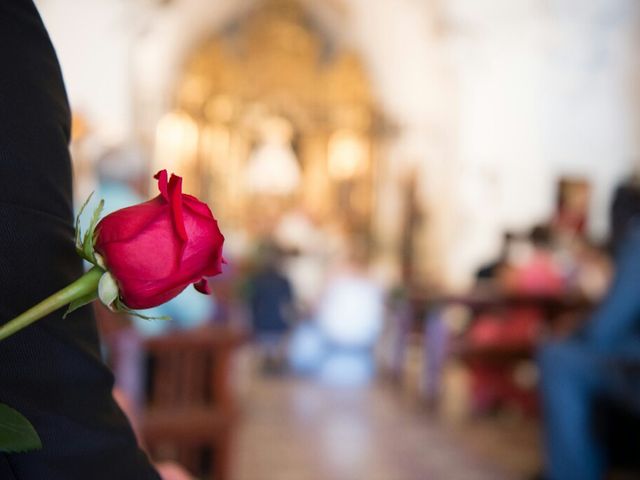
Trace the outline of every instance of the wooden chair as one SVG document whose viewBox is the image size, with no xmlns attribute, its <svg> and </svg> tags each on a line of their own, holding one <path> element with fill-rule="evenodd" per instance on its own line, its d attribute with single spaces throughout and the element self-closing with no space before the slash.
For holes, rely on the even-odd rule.
<svg viewBox="0 0 640 480">
<path fill-rule="evenodd" d="M 140 429 L 145 446 L 155 460 L 175 460 L 194 473 L 208 472 L 208 478 L 215 480 L 227 480 L 229 476 L 229 457 L 234 425 L 238 415 L 229 383 L 230 363 L 233 352 L 244 339 L 243 333 L 227 328 L 208 328 L 204 330 L 175 333 L 165 336 L 147 339 L 143 343 L 143 350 L 147 357 L 147 373 L 146 398 L 141 413 Z"/>
</svg>

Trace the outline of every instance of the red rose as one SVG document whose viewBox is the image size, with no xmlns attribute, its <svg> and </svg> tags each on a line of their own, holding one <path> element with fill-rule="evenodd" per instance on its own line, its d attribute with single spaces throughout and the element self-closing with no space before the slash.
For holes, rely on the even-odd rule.
<svg viewBox="0 0 640 480">
<path fill-rule="evenodd" d="M 181 192 L 182 178 L 173 174 L 168 182 L 166 170 L 161 170 L 154 178 L 158 179 L 160 195 L 144 203 L 113 212 L 98 222 L 95 233 L 95 251 L 101 255 L 106 268 L 116 281 L 121 299 L 127 307 L 134 309 L 150 308 L 164 303 L 177 295 L 192 283 L 200 292 L 209 293 L 206 277 L 221 273 L 223 237 L 208 206 L 194 197 Z"/>
</svg>

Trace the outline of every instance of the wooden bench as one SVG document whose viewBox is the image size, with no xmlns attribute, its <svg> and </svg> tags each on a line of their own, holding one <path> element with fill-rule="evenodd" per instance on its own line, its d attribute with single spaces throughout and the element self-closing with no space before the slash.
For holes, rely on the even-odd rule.
<svg viewBox="0 0 640 480">
<path fill-rule="evenodd" d="M 142 349 L 147 359 L 147 374 L 146 397 L 141 410 L 140 429 L 145 446 L 154 460 L 175 460 L 194 473 L 207 473 L 212 480 L 227 480 L 229 476 L 229 459 L 234 426 L 238 417 L 238 411 L 229 381 L 232 353 L 245 340 L 245 334 L 236 330 L 227 328 L 208 328 L 145 339 L 142 344 Z"/>
</svg>

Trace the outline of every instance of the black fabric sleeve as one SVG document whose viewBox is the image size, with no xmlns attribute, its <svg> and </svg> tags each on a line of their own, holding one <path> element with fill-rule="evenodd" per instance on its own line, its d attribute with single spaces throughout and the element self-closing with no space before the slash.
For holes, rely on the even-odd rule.
<svg viewBox="0 0 640 480">
<path fill-rule="evenodd" d="M 72 221 L 71 169 L 68 147 L 70 131 L 70 113 L 60 70 L 52 45 L 32 0 L 1 0 L 0 5 L 0 322 L 5 322 L 82 275 L 82 263 L 74 250 Z M 0 478 L 23 480 L 95 480 L 108 479 L 130 480 L 160 479 L 139 446 L 125 417 L 112 398 L 113 376 L 101 361 L 95 322 L 90 307 L 83 307 L 63 320 L 61 310 L 0 343 L 0 400 L 17 409 L 31 420 L 41 437 L 44 446 L 41 451 L 0 456 Z"/>
</svg>

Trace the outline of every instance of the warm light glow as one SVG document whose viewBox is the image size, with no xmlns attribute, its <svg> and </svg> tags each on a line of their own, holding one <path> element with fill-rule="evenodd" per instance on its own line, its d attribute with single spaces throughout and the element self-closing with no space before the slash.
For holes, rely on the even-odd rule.
<svg viewBox="0 0 640 480">
<path fill-rule="evenodd" d="M 290 145 L 274 142 L 261 144 L 251 155 L 246 174 L 247 185 L 250 190 L 256 193 L 279 195 L 285 195 L 294 191 L 298 186 L 300 179 L 300 172 L 297 159 Z"/>
<path fill-rule="evenodd" d="M 180 167 L 184 167 L 192 163 L 196 157 L 198 146 L 198 127 L 195 121 L 188 114 L 181 112 L 170 112 L 163 116 L 159 122 L 156 131 L 155 157 L 158 166 L 176 171 L 181 171 Z"/>
<path fill-rule="evenodd" d="M 288 121 L 279 117 L 270 117 L 264 121 L 261 127 L 262 143 L 254 150 L 249 158 L 246 173 L 246 180 L 248 189 L 255 193 L 275 195 L 286 195 L 292 193 L 298 186 L 300 182 L 300 169 L 298 160 L 291 146 L 292 128 Z"/>
<path fill-rule="evenodd" d="M 355 132 L 348 130 L 338 130 L 331 136 L 328 147 L 328 166 L 329 174 L 334 178 L 338 180 L 347 180 L 356 176 L 364 172 L 368 164 L 368 147 L 364 139 Z"/>
<path fill-rule="evenodd" d="M 200 153 L 206 160 L 206 162 L 210 167 L 214 171 L 224 165 L 225 161 L 229 154 L 230 143 L 231 139 L 229 130 L 225 127 L 220 125 L 211 125 L 205 127 L 201 133 L 202 137 Z"/>
</svg>

